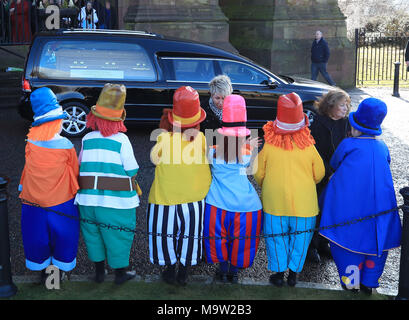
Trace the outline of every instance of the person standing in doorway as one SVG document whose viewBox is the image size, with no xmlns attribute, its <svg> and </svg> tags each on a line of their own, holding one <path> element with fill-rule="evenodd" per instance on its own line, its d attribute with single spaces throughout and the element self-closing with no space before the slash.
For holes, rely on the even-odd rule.
<svg viewBox="0 0 409 320">
<path fill-rule="evenodd" d="M 311 51 L 311 79 L 316 80 L 318 76 L 319 72 L 320 72 L 327 82 L 332 86 L 337 86 L 333 80 L 326 70 L 328 61 L 330 56 L 330 50 L 327 41 L 323 37 L 322 31 L 317 30 L 315 34 L 315 38 L 312 44 Z"/>
</svg>

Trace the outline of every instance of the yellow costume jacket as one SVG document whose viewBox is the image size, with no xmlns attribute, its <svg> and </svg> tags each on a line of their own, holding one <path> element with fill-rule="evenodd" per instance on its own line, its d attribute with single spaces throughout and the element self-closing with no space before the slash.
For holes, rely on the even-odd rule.
<svg viewBox="0 0 409 320">
<path fill-rule="evenodd" d="M 325 173 L 325 168 L 323 162 L 314 145 L 311 145 L 303 149 L 298 148 L 296 144 L 292 142 L 293 147 L 290 151 L 273 145 L 266 142 L 262 150 L 258 155 L 255 163 L 257 166 L 254 177 L 262 190 L 261 198 L 264 212 L 274 215 L 281 216 L 314 217 L 319 212 L 316 188 L 316 184 L 320 182 Z"/>
<path fill-rule="evenodd" d="M 182 133 L 176 133 L 164 132 L 158 136 L 157 142 L 151 151 L 151 161 L 156 165 L 154 182 L 151 187 L 148 202 L 161 205 L 173 205 L 194 202 L 204 199 L 209 190 L 212 178 L 208 161 L 206 157 L 206 139 L 202 132 L 199 132 L 193 141 L 187 141 Z"/>
</svg>

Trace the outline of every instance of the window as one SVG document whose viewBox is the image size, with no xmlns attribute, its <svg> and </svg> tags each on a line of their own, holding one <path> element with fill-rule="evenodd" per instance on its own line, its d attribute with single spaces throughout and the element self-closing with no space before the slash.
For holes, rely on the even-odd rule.
<svg viewBox="0 0 409 320">
<path fill-rule="evenodd" d="M 83 79 L 139 81 L 156 81 L 156 74 L 152 64 L 146 52 L 141 46 L 134 44 L 100 41 L 49 41 L 44 47 L 41 54 L 39 66 L 39 77 L 51 79 Z"/>
<path fill-rule="evenodd" d="M 238 84 L 264 84 L 268 79 L 267 75 L 259 71 L 248 65 L 242 63 L 231 61 L 220 60 L 219 63 L 223 74 L 229 76 L 232 82 Z"/>
<path fill-rule="evenodd" d="M 190 58 L 162 58 L 167 67 L 169 75 L 167 80 L 176 81 L 203 82 L 209 82 L 215 75 L 213 63 L 213 60 L 208 59 Z"/>
</svg>

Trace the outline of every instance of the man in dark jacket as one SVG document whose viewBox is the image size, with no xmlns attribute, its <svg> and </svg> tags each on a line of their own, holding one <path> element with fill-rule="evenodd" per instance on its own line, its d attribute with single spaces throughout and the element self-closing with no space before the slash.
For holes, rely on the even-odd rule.
<svg viewBox="0 0 409 320">
<path fill-rule="evenodd" d="M 321 31 L 316 31 L 315 35 L 315 39 L 312 44 L 311 51 L 311 79 L 316 81 L 319 71 L 325 79 L 330 85 L 335 86 L 336 84 L 328 73 L 326 69 L 330 54 L 330 50 L 326 41 L 323 37 Z"/>
<path fill-rule="evenodd" d="M 409 40 L 406 45 L 405 52 L 405 61 L 407 68 L 408 73 L 409 71 Z"/>
</svg>

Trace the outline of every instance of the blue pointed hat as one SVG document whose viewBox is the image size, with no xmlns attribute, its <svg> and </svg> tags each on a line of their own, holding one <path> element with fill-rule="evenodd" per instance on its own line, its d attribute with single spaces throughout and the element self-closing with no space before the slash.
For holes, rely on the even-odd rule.
<svg viewBox="0 0 409 320">
<path fill-rule="evenodd" d="M 372 135 L 380 135 L 382 132 L 381 125 L 387 113 L 387 107 L 385 103 L 381 100 L 374 98 L 366 98 L 360 103 L 356 112 L 351 112 L 349 115 L 349 119 L 351 126 L 365 134 Z"/>
<path fill-rule="evenodd" d="M 68 119 L 69 115 L 65 112 L 59 104 L 55 95 L 52 90 L 47 87 L 42 87 L 32 92 L 30 96 L 30 100 L 32 108 L 34 115 L 33 117 L 34 121 L 31 125 L 34 127 L 42 124 L 48 122 L 59 119 Z"/>
</svg>

